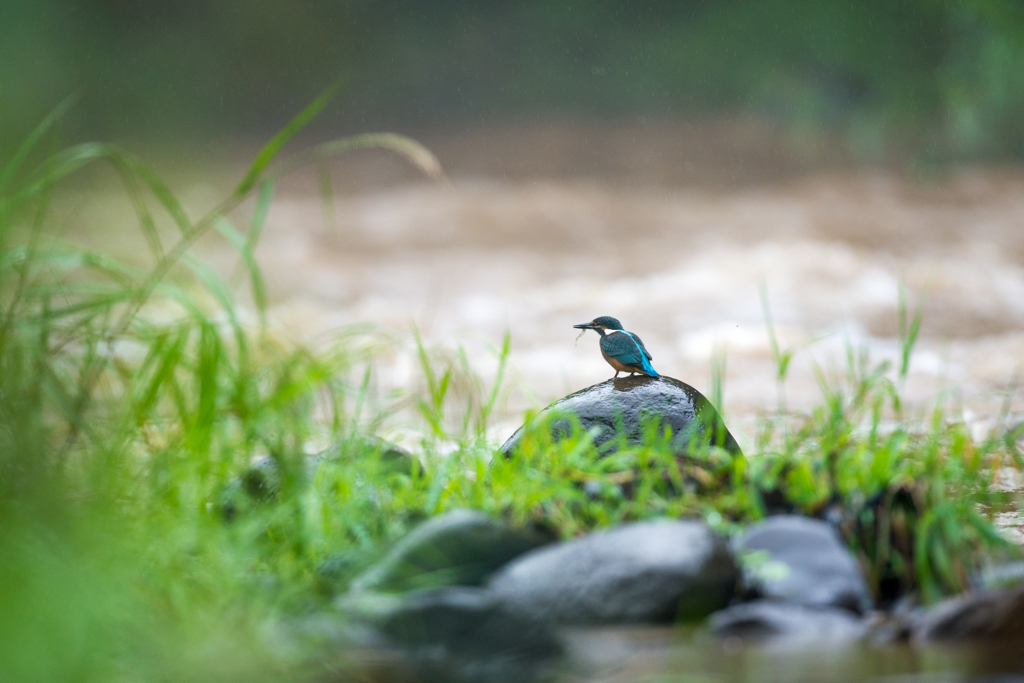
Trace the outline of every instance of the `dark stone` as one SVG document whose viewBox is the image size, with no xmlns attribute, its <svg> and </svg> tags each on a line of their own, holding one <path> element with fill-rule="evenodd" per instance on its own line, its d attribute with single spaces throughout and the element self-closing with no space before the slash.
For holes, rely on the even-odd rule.
<svg viewBox="0 0 1024 683">
<path fill-rule="evenodd" d="M 366 434 L 356 434 L 349 438 L 338 441 L 323 451 L 312 457 L 312 461 L 316 467 L 323 461 L 340 461 L 350 458 L 364 459 L 368 457 L 377 457 L 382 470 L 387 472 L 407 474 L 411 473 L 415 456 L 398 446 L 392 443 L 375 436 Z"/>
<path fill-rule="evenodd" d="M 969 641 L 974 640 L 987 642 L 1012 640 L 1018 642 L 1024 641 L 1024 584 L 1005 590 L 981 591 L 955 596 L 919 613 L 914 621 L 911 637 L 916 641 Z"/>
<path fill-rule="evenodd" d="M 233 479 L 220 491 L 215 505 L 222 519 L 227 522 L 233 521 L 240 513 L 256 506 L 275 501 L 279 494 L 281 486 L 280 468 L 275 460 L 269 456 L 257 460 L 237 477 Z"/>
<path fill-rule="evenodd" d="M 513 528 L 500 521 L 477 511 L 457 510 L 435 517 L 422 524 L 399 541 L 388 555 L 353 581 L 351 588 L 355 591 L 370 590 L 396 592 L 450 585 L 478 585 L 499 568 L 520 555 L 551 541 L 551 538 L 531 530 Z"/>
<path fill-rule="evenodd" d="M 735 605 L 711 615 L 707 622 L 710 632 L 720 638 L 737 638 L 776 642 L 783 641 L 790 643 L 797 642 L 839 644 L 854 643 L 863 638 L 866 632 L 865 622 L 846 610 L 831 608 L 815 608 L 797 604 L 762 600 Z"/>
<path fill-rule="evenodd" d="M 743 568 L 740 592 L 748 598 L 762 597 L 816 607 L 840 607 L 861 615 L 870 610 L 872 603 L 870 592 L 857 562 L 831 526 L 823 521 L 796 516 L 782 515 L 768 518 L 750 527 L 735 543 L 735 549 Z"/>
<path fill-rule="evenodd" d="M 365 463 L 368 458 L 377 457 L 382 472 L 408 474 L 412 471 L 414 456 L 398 446 L 372 435 L 357 434 L 337 442 L 320 453 L 302 456 L 290 473 L 312 479 L 322 463 L 357 457 Z M 257 459 L 236 478 L 230 481 L 219 494 L 215 506 L 224 520 L 230 522 L 242 512 L 260 504 L 275 502 L 279 497 L 284 479 L 280 463 L 276 458 L 267 456 Z"/>
<path fill-rule="evenodd" d="M 703 523 L 689 521 L 659 520 L 625 525 L 564 543 L 532 551 L 506 566 L 492 578 L 488 585 L 511 611 L 558 625 L 590 625 L 669 622 L 675 619 L 691 621 L 700 619 L 729 603 L 733 593 L 737 572 L 726 543 Z"/>
<path fill-rule="evenodd" d="M 264 457 L 255 462 L 243 472 L 239 479 L 242 490 L 253 500 L 263 502 L 275 499 L 280 491 L 281 483 L 280 468 L 276 460 L 270 457 Z"/>
<path fill-rule="evenodd" d="M 422 680 L 497 683 L 528 682 L 538 679 L 550 661 L 562 654 L 562 645 L 553 631 L 544 622 L 508 610 L 488 591 L 479 588 L 450 587 L 412 594 L 398 607 L 379 620 L 379 630 L 395 645 L 405 652 Z"/>
<path fill-rule="evenodd" d="M 558 400 L 543 411 L 536 419 L 552 417 L 551 430 L 556 439 L 563 438 L 572 432 L 571 420 L 556 418 L 559 413 L 574 414 L 585 431 L 597 426 L 601 431 L 594 439 L 599 448 L 617 435 L 620 425 L 625 438 L 632 444 L 640 443 L 646 426 L 652 420 L 658 420 L 672 429 L 674 450 L 685 454 L 693 439 L 702 444 L 718 445 L 732 453 L 741 453 L 738 445 L 712 404 L 694 388 L 678 380 L 668 377 L 629 376 L 605 381 L 576 392 Z M 525 430 L 524 424 L 502 445 L 501 452 L 507 456 L 516 448 Z"/>
</svg>

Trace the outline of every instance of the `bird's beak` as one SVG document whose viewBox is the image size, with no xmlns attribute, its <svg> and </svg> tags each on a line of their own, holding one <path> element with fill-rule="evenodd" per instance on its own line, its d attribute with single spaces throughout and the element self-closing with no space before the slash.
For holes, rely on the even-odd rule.
<svg viewBox="0 0 1024 683">
<path fill-rule="evenodd" d="M 595 326 L 591 323 L 585 323 L 581 324 L 577 324 L 573 325 L 574 328 L 579 329 L 595 329 Z"/>
</svg>

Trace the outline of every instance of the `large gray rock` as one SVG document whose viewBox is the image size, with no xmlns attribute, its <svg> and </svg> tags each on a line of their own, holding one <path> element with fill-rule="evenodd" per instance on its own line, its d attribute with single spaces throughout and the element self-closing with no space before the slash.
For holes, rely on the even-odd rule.
<svg viewBox="0 0 1024 683">
<path fill-rule="evenodd" d="M 855 643 L 864 637 L 866 630 L 865 622 L 846 610 L 831 608 L 814 608 L 796 604 L 762 600 L 735 605 L 712 615 L 707 622 L 710 632 L 721 638 L 741 638 L 761 641 L 784 642 L 788 644 L 802 643 L 827 644 L 831 646 Z"/>
<path fill-rule="evenodd" d="M 1011 589 L 975 592 L 952 597 L 916 615 L 912 627 L 912 639 L 916 641 L 1011 641 L 1024 644 L 1024 585 L 1019 585 Z"/>
<path fill-rule="evenodd" d="M 736 568 L 726 543 L 705 525 L 699 522 L 659 520 L 625 525 L 561 544 L 532 551 L 506 566 L 491 579 L 489 586 L 496 596 L 513 612 L 554 624 L 567 625 L 589 625 L 668 622 L 676 619 L 697 620 L 726 605 L 732 596 L 737 575 Z"/>
<path fill-rule="evenodd" d="M 513 528 L 501 521 L 479 512 L 467 510 L 456 510 L 433 518 L 419 526 L 400 540 L 386 557 L 354 580 L 350 590 L 396 592 L 449 585 L 479 585 L 492 573 L 513 559 L 552 540 L 531 530 Z"/>
<path fill-rule="evenodd" d="M 563 438 L 571 432 L 571 423 L 566 419 L 557 419 L 557 413 L 570 413 L 576 415 L 585 431 L 595 427 L 600 430 L 594 441 L 599 446 L 616 437 L 620 426 L 627 440 L 635 444 L 642 440 L 645 427 L 652 419 L 670 427 L 673 435 L 673 446 L 677 452 L 684 453 L 693 438 L 701 443 L 712 443 L 734 453 L 740 453 L 739 446 L 726 428 L 719 414 L 707 399 L 694 388 L 678 380 L 668 377 L 631 376 L 604 381 L 557 400 L 534 419 L 554 418 L 551 425 L 554 438 Z M 501 452 L 508 455 L 516 448 L 526 429 L 524 424 L 502 446 Z"/>
<path fill-rule="evenodd" d="M 813 607 L 840 607 L 861 615 L 872 608 L 872 600 L 868 587 L 857 562 L 831 526 L 822 521 L 796 516 L 778 515 L 751 526 L 735 543 L 735 549 L 743 564 L 741 591 L 748 597 L 759 597 L 796 603 Z"/>
</svg>

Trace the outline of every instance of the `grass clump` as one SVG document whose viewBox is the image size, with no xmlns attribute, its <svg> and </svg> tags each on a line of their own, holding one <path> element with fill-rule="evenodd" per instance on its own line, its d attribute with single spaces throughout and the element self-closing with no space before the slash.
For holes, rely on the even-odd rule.
<svg viewBox="0 0 1024 683">
<path fill-rule="evenodd" d="M 652 425 L 641 444 L 600 451 L 580 427 L 558 441 L 542 418 L 531 422 L 516 454 L 497 458 L 487 427 L 501 394 L 511 339 L 495 349 L 500 368 L 492 385 L 475 376 L 464 354 L 433 353 L 416 337 L 424 388 L 395 397 L 373 396 L 371 345 L 354 333 L 315 352 L 275 342 L 264 328 L 243 325 L 229 289 L 188 250 L 201 235 L 216 229 L 239 251 L 262 320 L 267 300 L 253 251 L 280 173 L 349 149 L 377 145 L 399 152 L 428 173 L 437 174 L 436 160 L 414 142 L 393 135 L 370 135 L 329 143 L 275 167 L 271 162 L 298 125 L 271 141 L 233 193 L 207 215 L 193 221 L 156 174 L 132 155 L 107 145 L 84 145 L 48 156 L 26 171 L 60 112 L 42 124 L 0 174 L 0 548 L 0 669 L 19 680 L 273 680 L 323 672 L 325 650 L 294 629 L 419 521 L 446 510 L 469 507 L 500 515 L 517 524 L 538 524 L 564 537 L 629 520 L 660 516 L 702 517 L 726 532 L 778 509 L 835 516 L 849 543 L 860 554 L 876 593 L 916 590 L 927 600 L 960 590 L 985 558 L 1014 550 L 992 527 L 991 512 L 1013 509 L 1016 499 L 992 485 L 999 470 L 1023 466 L 1016 444 L 1022 429 L 1003 429 L 980 443 L 938 406 L 924 425 L 905 417 L 893 371 L 851 351 L 846 375 L 820 374 L 824 403 L 808 415 L 781 414 L 763 423 L 756 452 L 744 456 L 715 448 L 695 449 L 682 458 L 672 451 L 671 436 Z M 121 176 L 154 260 L 147 270 L 54 239 L 46 235 L 49 200 L 63 177 L 102 161 Z M 415 454 L 404 455 L 375 435 L 396 411 L 412 409 L 419 438 Z M 234 226 L 231 212 L 251 198 L 254 216 L 245 233 Z M 160 221 L 171 224 L 175 242 L 166 247 Z M 297 119 L 301 124 L 324 105 L 320 99 Z"/>
<path fill-rule="evenodd" d="M 234 192 L 201 219 L 191 219 L 166 185 L 141 161 L 114 146 L 87 144 L 50 155 L 28 168 L 59 116 L 59 110 L 39 127 L 0 172 L 0 541 L 5 549 L 0 564 L 4 608 L 0 613 L 0 669 L 19 680 L 56 680 L 275 678 L 294 668 L 296 652 L 287 646 L 272 648 L 279 619 L 307 608 L 315 599 L 315 567 L 341 526 L 310 497 L 314 478 L 307 465 L 309 443 L 326 435 L 350 435 L 360 420 L 348 397 L 359 389 L 348 381 L 354 366 L 366 358 L 354 339 L 317 354 L 276 344 L 268 334 L 242 325 L 228 288 L 188 248 L 214 228 L 236 246 L 248 271 L 261 317 L 266 312 L 261 280 L 251 255 L 278 176 L 291 167 L 267 170 L 274 154 L 297 129 L 293 125 L 269 144 Z M 45 232 L 51 196 L 64 177 L 98 162 L 110 165 L 121 177 L 151 251 L 152 267 L 136 267 L 50 237 Z M 256 458 L 270 459 L 279 475 L 274 500 L 226 525 L 224 502 Z M 431 174 L 438 168 L 429 153 L 412 141 L 390 134 L 340 140 L 307 153 L 311 161 L 348 149 L 379 146 L 400 152 Z M 254 195 L 253 221 L 246 235 L 234 228 L 229 214 Z M 349 532 L 369 543 L 385 533 L 366 515 Z M 372 448 L 349 453 L 372 475 Z M 159 221 L 172 225 L 174 242 L 165 247 Z M 296 120 L 306 120 L 325 103 L 320 99 Z"/>
</svg>

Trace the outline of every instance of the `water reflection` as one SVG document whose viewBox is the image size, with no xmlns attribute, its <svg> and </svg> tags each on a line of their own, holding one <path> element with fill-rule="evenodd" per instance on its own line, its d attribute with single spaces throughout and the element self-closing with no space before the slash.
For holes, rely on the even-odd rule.
<svg viewBox="0 0 1024 683">
<path fill-rule="evenodd" d="M 753 645 L 736 642 L 715 642 L 676 629 L 643 627 L 575 631 L 569 636 L 571 663 L 562 680 L 585 680 L 596 683 L 719 681 L 762 683 L 777 681 L 817 683 L 827 681 L 839 683 L 869 681 L 909 683 L 943 681 L 994 680 L 997 674 L 1012 674 L 998 680 L 1018 680 L 1013 674 L 1024 674 L 1024 657 L 1017 643 L 1000 646 L 943 646 L 913 647 L 906 645 L 871 647 L 858 643 L 841 645 L 813 642 L 782 643 L 777 645 Z"/>
</svg>

